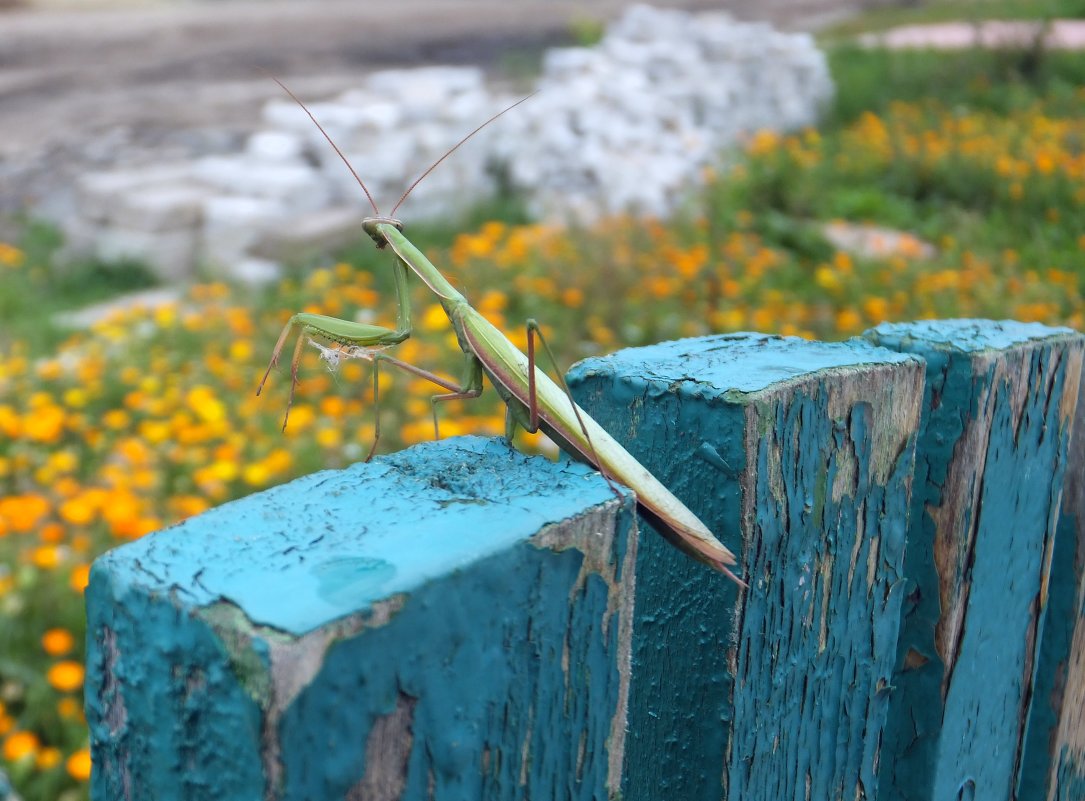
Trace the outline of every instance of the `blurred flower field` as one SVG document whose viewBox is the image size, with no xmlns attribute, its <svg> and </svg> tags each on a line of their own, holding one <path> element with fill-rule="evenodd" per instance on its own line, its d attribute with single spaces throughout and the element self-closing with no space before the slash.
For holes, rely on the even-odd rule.
<svg viewBox="0 0 1085 801">
<path fill-rule="evenodd" d="M 1085 328 L 1085 118 L 1039 97 L 1027 107 L 1004 114 L 944 106 L 932 101 L 893 104 L 882 114 L 867 113 L 832 133 L 754 136 L 743 159 L 716 175 L 687 215 L 670 222 L 613 219 L 583 230 L 490 222 L 426 252 L 480 310 L 522 347 L 526 317 L 539 318 L 564 365 L 586 356 L 672 338 L 746 329 L 836 340 L 886 320 L 968 316 L 1021 319 Z M 373 254 L 361 265 L 333 263 L 287 280 L 264 295 L 212 282 L 194 287 L 180 303 L 151 310 L 132 309 L 44 350 L 34 339 L 0 340 L 0 762 L 27 799 L 83 798 L 90 767 L 81 698 L 84 625 L 81 598 L 91 560 L 105 550 L 235 498 L 315 470 L 349 464 L 367 453 L 375 428 L 369 367 L 353 360 L 333 375 L 307 346 L 289 428 L 280 430 L 289 384 L 288 370 L 274 372 L 262 397 L 253 394 L 280 329 L 292 312 L 302 310 L 389 324 L 394 313 L 386 254 Z M 419 380 L 382 371 L 382 452 L 433 437 L 429 398 L 436 390 Z M 397 357 L 457 378 L 462 363 L 450 327 L 431 294 L 414 281 L 415 336 L 395 349 Z M 820 224 L 836 217 L 896 226 L 916 235 L 863 256 L 833 249 L 820 233 Z M 480 400 L 441 407 L 441 435 L 503 432 L 503 411 L 492 389 Z M 13 245 L 0 245 L 0 281 L 29 280 L 44 267 Z M 936 255 L 924 257 L 921 239 L 933 244 Z M 1084 89 L 1069 107 L 1085 106 Z"/>
</svg>

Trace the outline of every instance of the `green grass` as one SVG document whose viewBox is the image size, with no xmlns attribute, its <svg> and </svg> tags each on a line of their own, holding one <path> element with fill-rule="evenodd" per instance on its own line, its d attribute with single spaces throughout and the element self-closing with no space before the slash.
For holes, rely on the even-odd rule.
<svg viewBox="0 0 1085 801">
<path fill-rule="evenodd" d="M 883 31 L 896 26 L 940 23 L 957 21 L 976 22 L 987 20 L 1041 20 L 1085 17 L 1085 0 L 928 0 L 924 2 L 899 3 L 871 9 L 822 31 L 821 38 L 827 42 L 834 43 L 862 33 Z"/>
<path fill-rule="evenodd" d="M 829 51 L 830 68 L 838 89 L 822 127 L 830 130 L 849 123 L 863 112 L 883 113 L 894 102 L 906 102 L 935 97 L 947 105 L 961 105 L 968 108 L 989 110 L 1003 115 L 1026 109 L 1041 96 L 1056 113 L 1076 113 L 1082 101 L 1075 94 L 1077 88 L 1085 84 L 1085 60 L 1081 53 L 1054 51 L 992 51 L 976 50 L 942 52 L 902 50 L 896 51 L 866 49 L 843 44 Z"/>
<path fill-rule="evenodd" d="M 111 262 L 87 259 L 68 261 L 57 258 L 63 238 L 54 226 L 38 222 L 27 223 L 18 244 L 30 269 L 6 271 L 0 284 L 0 350 L 16 340 L 26 342 L 33 353 L 42 354 L 52 352 L 68 332 L 53 319 L 58 313 L 106 300 L 121 294 L 155 286 L 157 281 L 147 266 L 134 260 Z"/>
</svg>

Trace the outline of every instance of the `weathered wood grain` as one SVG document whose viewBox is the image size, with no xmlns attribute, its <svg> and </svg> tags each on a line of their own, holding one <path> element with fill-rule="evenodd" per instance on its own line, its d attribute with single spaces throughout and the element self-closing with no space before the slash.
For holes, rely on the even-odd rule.
<svg viewBox="0 0 1085 801">
<path fill-rule="evenodd" d="M 928 364 L 906 559 L 908 586 L 884 748 L 879 797 L 884 801 L 1005 800 L 1017 797 L 1030 707 L 1035 689 L 1054 680 L 1053 663 L 1039 648 L 1063 478 L 1081 374 L 1082 338 L 1070 331 L 1031 324 L 964 320 L 884 325 L 866 334 L 876 344 L 922 356 Z M 1043 797 L 1026 791 L 1021 801 Z"/>
<path fill-rule="evenodd" d="M 1017 792 L 1018 799 L 1048 799 L 1052 801 L 1078 801 L 1085 798 L 1085 390 L 1085 384 L 1080 384 L 1070 439 L 1060 513 L 1044 602 L 1035 686 L 1030 707 L 1025 749 Z M 1067 389 L 1074 384 L 1071 370 L 1067 378 Z"/>
<path fill-rule="evenodd" d="M 113 551 L 95 562 L 87 595 L 89 634 L 87 706 L 95 765 L 93 799 L 368 799 L 605 799 L 619 788 L 625 729 L 636 533 L 631 495 L 620 502 L 599 476 L 582 466 L 523 456 L 496 439 L 458 438 L 419 447 L 347 470 L 318 473 L 223 506 Z"/>
<path fill-rule="evenodd" d="M 901 572 L 914 447 L 923 385 L 923 363 L 861 342 L 825 343 L 741 333 L 629 350 L 579 364 L 569 375 L 576 399 L 682 499 L 737 553 L 750 590 L 739 593 L 733 584 L 681 555 L 652 533 L 643 533 L 638 560 L 631 694 L 623 797 L 626 801 L 752 799 L 858 799 L 873 794 L 899 622 Z"/>
</svg>

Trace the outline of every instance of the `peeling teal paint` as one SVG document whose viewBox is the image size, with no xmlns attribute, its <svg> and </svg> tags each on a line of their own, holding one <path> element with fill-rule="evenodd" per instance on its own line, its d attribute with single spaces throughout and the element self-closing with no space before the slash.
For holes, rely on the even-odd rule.
<svg viewBox="0 0 1085 801">
<path fill-rule="evenodd" d="M 93 799 L 332 799 L 374 797 L 368 781 L 403 799 L 516 799 L 531 796 L 603 800 L 619 781 L 615 762 L 623 748 L 631 586 L 624 563 L 634 554 L 631 494 L 619 506 L 607 483 L 585 466 L 521 455 L 500 441 L 469 437 L 423 445 L 367 465 L 318 473 L 226 505 L 113 551 L 96 561 L 87 593 L 89 632 L 87 707 L 95 766 Z M 395 731 L 404 764 L 388 764 L 386 731 Z"/>
<path fill-rule="evenodd" d="M 752 588 L 740 604 L 734 586 L 671 549 L 659 538 L 644 534 L 638 556 L 633 678 L 623 794 L 627 801 L 807 798 L 852 800 L 873 788 L 899 616 L 900 577 L 921 365 L 914 359 L 858 342 L 827 344 L 755 334 L 739 334 L 676 342 L 625 351 L 576 365 L 568 378 L 578 401 L 684 501 L 737 553 Z M 901 425 L 901 440 L 890 457 L 876 452 L 873 408 L 861 400 L 897 386 L 915 389 L 913 431 Z M 832 396 L 865 380 L 868 388 L 833 408 Z M 854 480 L 837 498 L 832 490 L 846 460 Z M 629 411 L 644 406 L 633 425 Z"/>
<path fill-rule="evenodd" d="M 921 801 L 965 797 L 995 801 L 1013 797 L 1023 735 L 1025 706 L 1033 690 L 1031 672 L 1045 549 L 1050 547 L 1063 473 L 1069 428 L 1064 393 L 1065 349 L 1074 335 L 1070 330 L 1010 322 L 958 320 L 883 325 L 866 334 L 874 343 L 922 356 L 928 363 L 906 562 L 908 589 L 884 748 L 880 795 L 883 801 Z M 963 617 L 948 616 L 942 597 Z"/>
</svg>

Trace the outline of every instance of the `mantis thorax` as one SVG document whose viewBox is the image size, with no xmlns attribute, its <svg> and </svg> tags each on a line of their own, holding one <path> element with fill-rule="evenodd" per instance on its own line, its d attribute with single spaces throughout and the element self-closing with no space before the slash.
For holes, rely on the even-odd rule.
<svg viewBox="0 0 1085 801">
<path fill-rule="evenodd" d="M 377 226 L 381 224 L 387 224 L 395 227 L 398 231 L 402 232 L 404 227 L 402 221 L 390 216 L 379 215 L 365 217 L 362 222 L 364 231 L 374 240 L 378 249 L 382 249 L 386 246 L 387 242 L 379 233 Z"/>
</svg>

